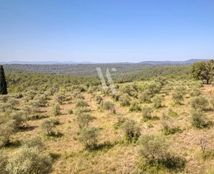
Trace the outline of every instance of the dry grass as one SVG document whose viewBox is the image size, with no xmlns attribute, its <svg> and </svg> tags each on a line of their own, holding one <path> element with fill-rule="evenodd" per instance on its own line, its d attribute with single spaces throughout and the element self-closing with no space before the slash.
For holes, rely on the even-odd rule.
<svg viewBox="0 0 214 174">
<path fill-rule="evenodd" d="M 167 85 L 163 87 L 159 94 L 162 96 L 162 107 L 157 109 L 153 109 L 153 115 L 160 119 L 149 120 L 146 122 L 142 121 L 142 112 L 130 112 L 128 106 L 122 106 L 109 95 L 103 96 L 104 101 L 111 101 L 115 104 L 116 114 L 110 112 L 102 109 L 96 102 L 96 96 L 103 93 L 99 91 L 95 91 L 92 93 L 83 92 L 84 100 L 88 103 L 91 110 L 90 114 L 95 118 L 90 124 L 91 127 L 100 128 L 98 139 L 99 144 L 103 146 L 95 151 L 86 151 L 83 146 L 78 140 L 78 136 L 79 128 L 76 122 L 76 114 L 69 114 L 69 109 L 75 110 L 75 98 L 64 102 L 61 106 L 61 113 L 58 117 L 52 115 L 51 109 L 55 101 L 53 96 L 51 96 L 47 107 L 41 108 L 43 114 L 48 116 L 48 118 L 27 121 L 28 126 L 33 129 L 19 131 L 13 136 L 13 140 L 26 140 L 36 136 L 41 136 L 45 145 L 45 151 L 54 154 L 58 154 L 59 156 L 53 164 L 53 174 L 92 173 L 121 173 L 125 174 L 132 173 L 137 173 L 137 165 L 140 159 L 139 154 L 139 143 L 135 144 L 127 144 L 123 142 L 124 138 L 121 129 L 115 129 L 114 125 L 117 123 L 117 117 L 121 116 L 122 117 L 134 120 L 140 125 L 142 135 L 151 134 L 158 134 L 163 136 L 161 122 L 163 114 L 167 114 L 170 109 L 177 113 L 177 116 L 171 118 L 176 125 L 184 131 L 175 134 L 166 136 L 167 141 L 170 143 L 170 149 L 174 152 L 184 157 L 187 161 L 185 170 L 180 173 L 203 174 L 214 164 L 214 159 L 202 160 L 200 153 L 200 140 L 203 138 L 208 140 L 208 148 L 214 148 L 214 128 L 200 130 L 192 127 L 190 111 L 191 112 L 189 92 L 192 87 L 191 83 L 185 85 L 187 93 L 183 96 L 184 100 L 181 105 L 175 105 L 172 100 L 173 87 L 182 84 L 182 80 L 177 82 L 171 82 Z M 64 135 L 61 137 L 46 137 L 42 134 L 41 125 L 44 120 L 52 117 L 59 119 L 60 123 L 56 128 Z M 205 86 L 200 89 L 202 94 L 209 99 L 214 96 L 214 86 Z M 206 111 L 206 116 L 212 121 L 214 121 L 213 110 Z M 14 147 L 9 147 L 1 150 L 9 154 L 17 149 Z M 23 99 L 19 99 L 19 103 L 18 108 L 21 109 L 24 103 Z M 152 107 L 152 103 L 141 103 L 142 109 L 144 105 Z M 144 82 L 137 82 L 138 85 L 143 85 Z M 139 101 L 135 98 L 131 98 L 132 101 Z M 67 91 L 66 95 L 71 95 L 73 94 Z M 120 86 L 127 85 L 128 84 L 124 84 Z M 168 89 L 170 86 L 172 89 Z"/>
</svg>

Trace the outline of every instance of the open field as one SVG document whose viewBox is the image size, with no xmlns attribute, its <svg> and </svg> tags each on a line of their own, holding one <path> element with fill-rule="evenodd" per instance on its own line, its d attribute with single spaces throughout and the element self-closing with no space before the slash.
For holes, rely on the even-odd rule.
<svg viewBox="0 0 214 174">
<path fill-rule="evenodd" d="M 175 68 L 175 73 L 170 75 L 152 75 L 152 77 L 135 79 L 122 83 L 116 82 L 116 91 L 114 95 L 110 89 L 104 90 L 96 77 L 79 77 L 79 81 L 72 77 L 63 75 L 55 75 L 9 71 L 5 71 L 8 79 L 10 93 L 0 98 L 0 117 L 1 129 L 7 133 L 1 134 L 1 155 L 10 157 L 10 165 L 7 165 L 8 171 L 14 167 L 23 149 L 34 148 L 39 149 L 38 153 L 48 156 L 53 168 L 44 172 L 56 174 L 87 173 L 169 173 L 210 174 L 214 172 L 214 130 L 212 126 L 214 109 L 214 85 L 204 85 L 199 81 L 194 80 Z M 10 127 L 2 125 L 13 125 L 14 130 L 10 131 Z M 148 142 L 154 143 L 147 146 Z M 163 72 L 167 71 L 165 66 Z M 158 158 L 158 163 L 154 162 Z M 147 137 L 148 141 L 144 142 Z"/>
</svg>

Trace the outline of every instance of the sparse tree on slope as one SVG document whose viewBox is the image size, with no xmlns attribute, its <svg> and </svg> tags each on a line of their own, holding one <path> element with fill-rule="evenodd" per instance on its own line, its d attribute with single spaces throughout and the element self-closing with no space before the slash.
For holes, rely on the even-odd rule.
<svg viewBox="0 0 214 174">
<path fill-rule="evenodd" d="M 199 80 L 206 81 L 206 82 L 208 85 L 213 78 L 214 76 L 214 60 L 209 60 L 211 61 L 203 62 L 198 62 L 193 64 L 192 67 L 192 74 L 195 79 Z"/>
</svg>

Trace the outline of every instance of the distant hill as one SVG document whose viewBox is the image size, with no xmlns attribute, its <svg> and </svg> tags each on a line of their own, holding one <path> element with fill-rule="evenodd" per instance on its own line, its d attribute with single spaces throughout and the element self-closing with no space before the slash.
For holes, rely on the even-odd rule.
<svg viewBox="0 0 214 174">
<path fill-rule="evenodd" d="M 210 59 L 188 59 L 190 60 L 182 61 L 144 61 L 137 63 L 126 62 L 106 63 L 98 63 L 86 62 L 82 62 L 64 61 L 16 61 L 0 62 L 0 64 L 18 64 L 23 65 L 27 64 L 40 65 L 62 65 L 60 64 L 66 65 L 70 65 L 75 64 L 73 65 L 80 64 L 99 64 L 137 64 L 154 65 L 186 65 L 201 61 L 206 61 Z"/>
<path fill-rule="evenodd" d="M 182 61 L 146 61 L 140 62 L 140 64 L 153 65 L 185 65 L 192 64 L 196 62 L 204 61 L 208 61 L 210 59 L 188 59 L 190 60 Z"/>
</svg>

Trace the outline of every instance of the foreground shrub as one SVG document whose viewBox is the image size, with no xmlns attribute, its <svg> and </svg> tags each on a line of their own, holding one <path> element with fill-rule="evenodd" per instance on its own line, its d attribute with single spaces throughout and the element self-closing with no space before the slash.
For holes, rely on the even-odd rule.
<svg viewBox="0 0 214 174">
<path fill-rule="evenodd" d="M 149 120 L 153 118 L 152 113 L 152 108 L 150 107 L 145 107 L 142 109 L 142 114 L 144 122 L 145 121 Z"/>
<path fill-rule="evenodd" d="M 123 95 L 119 97 L 119 101 L 121 106 L 129 106 L 130 104 L 130 97 L 127 95 Z"/>
<path fill-rule="evenodd" d="M 15 112 L 11 114 L 11 116 L 14 121 L 14 125 L 16 130 L 21 129 L 23 129 L 27 127 L 27 122 L 26 124 L 27 118 L 27 116 L 22 112 Z"/>
<path fill-rule="evenodd" d="M 77 116 L 77 121 L 80 129 L 84 129 L 82 128 L 88 127 L 89 123 L 93 120 L 93 118 L 90 114 L 86 113 L 82 113 Z"/>
<path fill-rule="evenodd" d="M 124 131 L 126 141 L 130 143 L 132 142 L 136 142 L 140 136 L 141 135 L 140 130 L 140 128 L 139 128 L 134 120 L 127 120 L 123 123 L 122 127 Z"/>
<path fill-rule="evenodd" d="M 159 96 L 155 96 L 152 101 L 153 101 L 154 108 L 158 108 L 162 107 L 162 98 Z"/>
<path fill-rule="evenodd" d="M 167 120 L 163 120 L 165 121 L 162 121 L 162 130 L 165 135 L 176 134 L 174 133 L 181 132 L 181 129 L 178 127 L 174 125 L 173 125 L 172 121 Z"/>
<path fill-rule="evenodd" d="M 197 97 L 195 97 L 191 100 L 191 104 L 192 108 L 197 109 L 206 110 L 207 107 L 209 103 L 207 99 L 205 97 L 201 96 Z"/>
<path fill-rule="evenodd" d="M 77 101 L 76 106 L 77 107 L 88 107 L 89 106 L 87 102 L 83 100 L 81 100 L 81 99 Z"/>
<path fill-rule="evenodd" d="M 14 121 L 10 120 L 12 121 L 9 121 L 6 123 L 0 125 L 0 147 L 3 147 L 9 145 L 11 143 L 10 139 L 13 134 L 14 134 L 15 130 L 15 126 Z"/>
<path fill-rule="evenodd" d="M 79 137 L 80 142 L 83 144 L 86 149 L 90 150 L 94 150 L 97 146 L 97 141 L 98 129 L 96 128 L 83 128 L 85 129 L 81 129 Z"/>
<path fill-rule="evenodd" d="M 100 96 L 96 96 L 96 102 L 97 104 L 101 104 L 103 102 L 103 98 Z"/>
<path fill-rule="evenodd" d="M 168 169 L 174 170 L 180 170 L 184 168 L 186 160 L 185 159 L 178 156 L 174 155 L 168 151 L 168 148 L 169 146 L 163 138 L 158 136 L 151 135 L 147 135 L 142 138 L 142 144 L 140 153 L 145 161 L 144 165 L 142 166 L 146 169 L 149 165 L 149 169 L 152 166 L 160 166 L 164 167 Z"/>
<path fill-rule="evenodd" d="M 61 109 L 59 104 L 55 104 L 53 107 L 52 112 L 53 110 L 53 115 L 56 116 L 60 115 L 62 113 L 60 111 Z"/>
<path fill-rule="evenodd" d="M 8 160 L 7 156 L 6 156 L 2 153 L 0 151 L 0 173 L 3 174 L 7 174 L 6 168 L 7 162 L 7 158 Z"/>
<path fill-rule="evenodd" d="M 44 145 L 41 138 L 39 137 L 35 137 L 24 141 L 24 146 L 28 148 L 36 148 L 40 150 L 42 150 L 44 146 Z"/>
<path fill-rule="evenodd" d="M 208 127 L 211 125 L 211 122 L 206 119 L 202 111 L 198 110 L 193 110 L 191 114 L 192 114 L 192 126 L 193 126 L 200 129 Z"/>
<path fill-rule="evenodd" d="M 106 101 L 102 103 L 104 104 L 102 106 L 104 110 L 107 110 L 113 112 L 111 113 L 116 113 L 116 112 L 115 108 L 114 103 L 113 103 L 110 101 Z"/>
<path fill-rule="evenodd" d="M 135 112 L 133 111 L 138 112 L 142 110 L 140 104 L 137 102 L 133 102 L 130 107 L 129 110 L 129 111 L 133 112 Z"/>
<path fill-rule="evenodd" d="M 55 129 L 57 124 L 59 123 L 54 120 L 50 120 L 52 119 L 48 120 L 45 120 L 42 124 L 42 131 L 43 131 L 45 135 L 50 136 L 60 136 L 61 134 Z"/>
<path fill-rule="evenodd" d="M 210 104 L 213 111 L 214 109 L 214 98 L 213 96 L 210 100 Z"/>
<path fill-rule="evenodd" d="M 12 155 L 10 157 L 7 162 L 6 169 L 6 171 L 10 174 L 46 174 L 50 172 L 52 167 L 52 161 L 51 157 L 40 152 L 38 149 L 34 148 L 23 148 L 19 150 Z"/>
<path fill-rule="evenodd" d="M 183 101 L 183 93 L 180 91 L 174 91 L 172 94 L 172 98 L 175 104 L 181 104 Z"/>
</svg>

